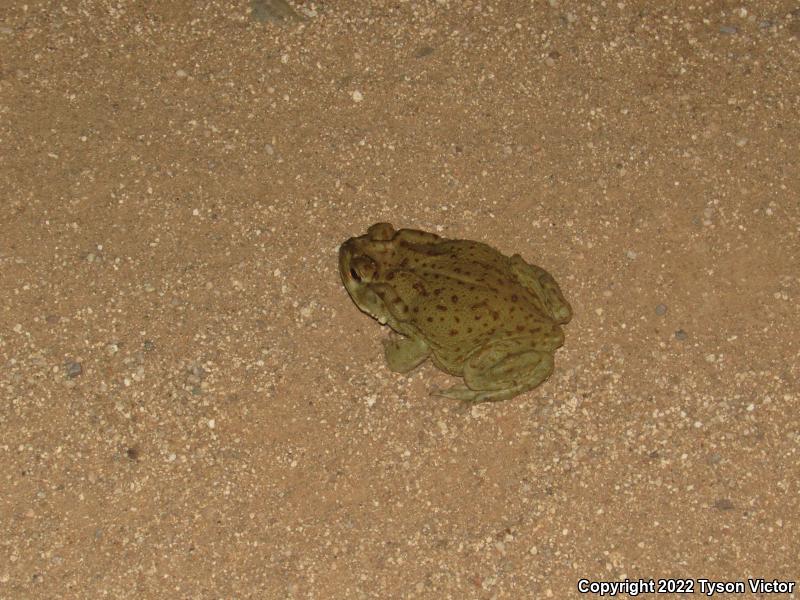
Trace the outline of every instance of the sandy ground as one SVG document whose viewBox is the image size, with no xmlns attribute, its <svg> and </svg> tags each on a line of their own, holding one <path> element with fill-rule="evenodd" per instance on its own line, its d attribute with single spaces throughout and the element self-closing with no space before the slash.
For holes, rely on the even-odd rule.
<svg viewBox="0 0 800 600">
<path fill-rule="evenodd" d="M 800 7 L 795 0 L 753 2 L 343 1 L 281 5 L 277 0 L 168 2 L 30 0 L 0 6 L 0 523 L 0 598 L 577 598 L 579 581 L 680 578 L 726 582 L 800 579 Z M 340 282 L 335 261 L 338 244 L 378 220 L 486 242 L 553 271 L 576 312 L 547 383 L 514 400 L 467 409 L 428 393 L 456 381 L 428 364 L 406 377 L 389 372 L 379 349 L 387 330 L 355 308 Z"/>
</svg>

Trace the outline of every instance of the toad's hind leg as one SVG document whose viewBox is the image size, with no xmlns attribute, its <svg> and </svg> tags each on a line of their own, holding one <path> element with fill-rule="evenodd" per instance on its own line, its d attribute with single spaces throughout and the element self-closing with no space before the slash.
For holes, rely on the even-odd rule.
<svg viewBox="0 0 800 600">
<path fill-rule="evenodd" d="M 510 265 L 512 270 L 522 284 L 543 300 L 557 323 L 563 324 L 568 323 L 572 316 L 572 310 L 570 305 L 564 297 L 555 279 L 546 271 L 540 267 L 525 262 L 520 255 L 516 254 L 511 257 Z"/>
<path fill-rule="evenodd" d="M 430 348 L 422 339 L 414 339 L 393 334 L 390 338 L 383 340 L 385 355 L 389 369 L 395 372 L 402 373 L 408 372 L 426 360 L 430 354 Z"/>
<path fill-rule="evenodd" d="M 519 351 L 513 340 L 496 343 L 480 350 L 467 360 L 464 370 L 464 383 L 435 393 L 436 395 L 460 400 L 471 403 L 506 400 L 536 387 L 549 377 L 554 367 L 552 352 L 533 350 Z"/>
</svg>

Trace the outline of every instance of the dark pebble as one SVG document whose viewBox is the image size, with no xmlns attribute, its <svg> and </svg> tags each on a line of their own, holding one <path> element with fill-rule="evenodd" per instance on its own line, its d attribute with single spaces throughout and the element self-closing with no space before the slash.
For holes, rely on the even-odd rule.
<svg viewBox="0 0 800 600">
<path fill-rule="evenodd" d="M 662 316 L 666 314 L 667 310 L 667 306 L 664 304 L 658 304 L 655 309 L 655 311 L 658 316 Z"/>
<path fill-rule="evenodd" d="M 73 361 L 68 361 L 65 363 L 66 373 L 69 378 L 73 378 L 77 377 L 82 374 L 82 367 L 81 363 Z"/>
<path fill-rule="evenodd" d="M 713 505 L 715 509 L 725 511 L 734 509 L 734 506 L 731 500 L 727 498 L 718 498 Z"/>
<path fill-rule="evenodd" d="M 675 338 L 678 340 L 682 341 L 687 339 L 688 335 L 684 330 L 680 329 L 675 332 Z"/>
</svg>

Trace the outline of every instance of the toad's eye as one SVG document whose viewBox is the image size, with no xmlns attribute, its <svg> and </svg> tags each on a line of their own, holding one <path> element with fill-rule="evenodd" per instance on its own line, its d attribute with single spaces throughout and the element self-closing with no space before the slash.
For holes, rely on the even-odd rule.
<svg viewBox="0 0 800 600">
<path fill-rule="evenodd" d="M 361 278 L 357 271 L 353 268 L 351 268 L 350 271 L 350 275 L 352 279 L 360 283 L 361 279 Z"/>
</svg>

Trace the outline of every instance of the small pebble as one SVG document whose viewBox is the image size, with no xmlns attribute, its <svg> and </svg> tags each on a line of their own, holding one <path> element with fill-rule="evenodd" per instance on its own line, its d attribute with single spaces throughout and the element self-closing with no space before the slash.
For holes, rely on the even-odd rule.
<svg viewBox="0 0 800 600">
<path fill-rule="evenodd" d="M 675 332 L 675 338 L 680 341 L 686 340 L 688 337 L 688 335 L 684 330 L 680 329 Z"/>
<path fill-rule="evenodd" d="M 205 369 L 201 366 L 198 363 L 193 364 L 187 369 L 190 375 L 189 376 L 192 382 L 199 382 L 206 378 L 206 373 Z"/>
<path fill-rule="evenodd" d="M 81 363 L 73 361 L 67 361 L 65 364 L 66 373 L 69 378 L 73 378 L 77 377 L 82 374 L 82 367 Z"/>
<path fill-rule="evenodd" d="M 354 102 L 361 102 L 363 99 L 363 95 L 360 91 L 356 90 L 354 91 L 353 91 L 351 95 Z"/>
<path fill-rule="evenodd" d="M 718 510 L 731 510 L 735 508 L 731 500 L 727 498 L 718 498 L 714 503 L 714 508 Z"/>
<path fill-rule="evenodd" d="M 739 31 L 738 30 L 735 26 L 722 25 L 719 29 L 720 33 L 726 34 L 730 35 L 735 34 Z"/>
<path fill-rule="evenodd" d="M 658 304 L 655 309 L 656 315 L 661 316 L 665 315 L 667 311 L 667 306 L 664 304 Z"/>
</svg>

